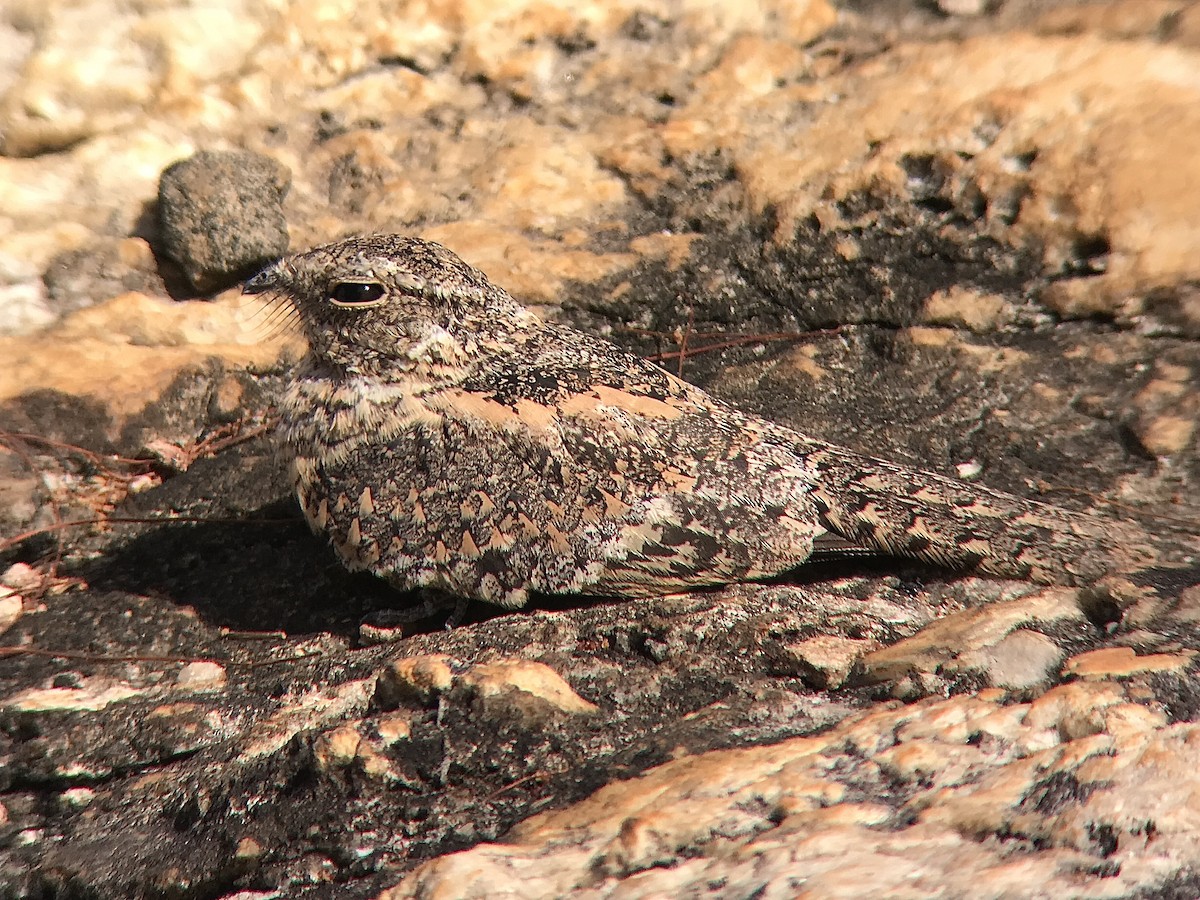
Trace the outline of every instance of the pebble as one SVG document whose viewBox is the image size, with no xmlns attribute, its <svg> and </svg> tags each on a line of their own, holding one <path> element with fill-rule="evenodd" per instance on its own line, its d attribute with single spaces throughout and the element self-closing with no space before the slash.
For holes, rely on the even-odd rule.
<svg viewBox="0 0 1200 900">
<path fill-rule="evenodd" d="M 230 286 L 288 251 L 289 235 L 282 204 L 292 182 L 289 168 L 269 157 L 247 151 L 203 151 L 170 166 L 162 174 L 159 189 L 159 214 L 163 252 L 179 264 L 195 290 L 206 293 Z"/>
</svg>

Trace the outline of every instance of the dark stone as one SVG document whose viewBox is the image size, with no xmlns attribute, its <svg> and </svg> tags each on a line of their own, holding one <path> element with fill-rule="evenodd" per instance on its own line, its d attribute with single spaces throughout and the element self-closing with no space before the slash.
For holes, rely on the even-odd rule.
<svg viewBox="0 0 1200 900">
<path fill-rule="evenodd" d="M 160 251 L 179 263 L 192 285 L 200 292 L 212 292 L 229 286 L 287 252 L 289 237 L 282 204 L 291 183 L 290 169 L 269 157 L 247 151 L 212 152 L 203 151 L 164 170 L 159 186 Z"/>
</svg>

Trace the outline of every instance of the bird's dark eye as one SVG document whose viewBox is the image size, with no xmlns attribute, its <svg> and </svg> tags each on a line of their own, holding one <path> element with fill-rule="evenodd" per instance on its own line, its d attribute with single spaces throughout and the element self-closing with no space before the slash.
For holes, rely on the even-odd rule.
<svg viewBox="0 0 1200 900">
<path fill-rule="evenodd" d="M 374 305 L 384 297 L 385 289 L 381 284 L 374 282 L 343 282 L 336 285 L 330 293 L 330 301 L 336 306 L 357 306 Z"/>
</svg>

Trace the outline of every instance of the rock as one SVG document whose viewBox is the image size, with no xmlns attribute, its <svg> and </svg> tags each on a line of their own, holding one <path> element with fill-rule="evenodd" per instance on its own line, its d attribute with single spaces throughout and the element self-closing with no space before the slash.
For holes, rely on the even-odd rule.
<svg viewBox="0 0 1200 900">
<path fill-rule="evenodd" d="M 359 726 L 348 724 L 317 736 L 313 746 L 313 757 L 318 767 L 326 772 L 352 768 L 371 778 L 390 783 L 403 783 L 403 778 L 391 763 L 386 753 L 384 743 L 395 743 L 362 731 Z"/>
<path fill-rule="evenodd" d="M 985 14 L 993 9 L 998 0 L 936 0 L 937 8 L 944 14 L 954 16 L 977 16 Z"/>
<path fill-rule="evenodd" d="M 287 252 L 289 237 L 282 205 L 292 179 L 287 167 L 264 155 L 243 151 L 222 152 L 202 151 L 165 169 L 159 188 L 160 237 L 165 254 L 179 263 L 194 287 L 203 293 L 228 286 Z"/>
<path fill-rule="evenodd" d="M 1111 647 L 1088 652 L 1069 659 L 1064 667 L 1065 674 L 1089 680 L 1100 680 L 1131 677 L 1139 674 L 1163 671 L 1184 672 L 1200 650 L 1191 649 L 1175 654 L 1154 654 L 1138 655 L 1132 647 Z"/>
<path fill-rule="evenodd" d="M 23 598 L 14 588 L 3 586 L 0 590 L 0 635 L 9 630 L 19 619 L 23 610 Z"/>
<path fill-rule="evenodd" d="M 0 370 L 0 402 L 40 388 L 53 388 L 69 395 L 101 398 L 110 411 L 124 415 L 140 410 L 151 398 L 159 396 L 181 370 L 201 364 L 214 357 L 242 365 L 271 365 L 283 353 L 297 354 L 302 344 L 294 333 L 269 329 L 261 304 L 249 303 L 236 293 L 209 303 L 173 303 L 165 298 L 130 292 L 65 317 L 58 325 L 30 338 L 0 337 L 0 355 L 12 363 Z M 63 366 L 61 349 L 66 341 L 74 348 L 74 366 Z"/>
<path fill-rule="evenodd" d="M 115 8 L 104 0 L 88 0 L 65 7 L 39 10 L 20 6 L 7 18 L 25 40 L 8 41 L 22 63 L 18 76 L 10 77 L 0 108 L 0 119 L 7 123 L 0 137 L 0 152 L 8 156 L 31 156 L 62 150 L 102 132 L 128 126 L 156 104 L 195 100 L 196 93 L 209 81 L 232 74 L 261 35 L 262 27 L 254 15 L 258 5 L 240 0 L 219 0 L 200 9 L 178 1 L 159 4 L 149 11 Z"/>
<path fill-rule="evenodd" d="M 1018 319 L 1018 314 L 1005 297 L 957 288 L 932 293 L 926 303 L 924 313 L 929 323 L 969 328 L 973 332 L 986 332 L 998 330 Z"/>
<path fill-rule="evenodd" d="M 60 255 L 104 239 L 122 239 L 133 234 L 157 230 L 146 214 L 147 205 L 153 202 L 162 168 L 194 150 L 189 137 L 178 129 L 158 119 L 130 133 L 101 133 L 63 152 L 29 159 L 0 157 L 0 217 L 15 224 L 12 229 L 0 228 L 0 281 L 12 283 L 43 277 L 52 260 Z"/>
<path fill-rule="evenodd" d="M 45 285 L 40 281 L 0 285 L 0 335 L 22 335 L 36 332 L 54 321 L 56 317 L 49 301 Z"/>
<path fill-rule="evenodd" d="M 878 647 L 878 641 L 849 638 L 833 635 L 821 635 L 793 642 L 781 642 L 767 650 L 776 669 L 782 674 L 797 674 L 816 689 L 835 690 L 843 685 L 857 660 L 866 653 Z"/>
<path fill-rule="evenodd" d="M 1074 592 L 1061 588 L 1046 588 L 1012 600 L 993 600 L 980 607 L 938 619 L 917 634 L 867 654 L 861 661 L 865 680 L 896 681 L 912 673 L 938 673 L 944 675 L 973 670 L 986 670 L 992 684 L 1026 688 L 1042 682 L 1052 674 L 1051 667 L 1062 655 L 1051 642 L 1043 642 L 1033 635 L 1017 637 L 1031 623 L 1077 623 L 1084 619 Z M 1019 680 L 1021 684 L 1007 684 L 1010 679 Z"/>
<path fill-rule="evenodd" d="M 42 712 L 66 710 L 77 711 L 91 711 L 103 709 L 111 705 L 120 703 L 138 695 L 138 689 L 111 679 L 98 679 L 77 687 L 60 687 L 30 688 L 3 699 L 3 706 L 15 712 Z"/>
<path fill-rule="evenodd" d="M 378 897 L 379 892 L 533 896 L 842 895 L 1195 895 L 1200 588 L 1187 568 L 1154 574 L 1155 587 L 1110 584 L 1081 595 L 884 559 L 843 558 L 805 567 L 777 582 L 621 602 L 543 597 L 523 611 L 473 607 L 457 629 L 407 629 L 401 644 L 362 646 L 362 619 L 411 599 L 344 569 L 302 521 L 271 435 L 270 407 L 304 345 L 235 288 L 205 303 L 165 251 L 157 195 L 164 169 L 201 149 L 244 148 L 258 162 L 183 170 L 178 197 L 189 248 L 209 248 L 204 209 L 235 224 L 215 237 L 283 247 L 283 209 L 294 247 L 372 231 L 405 231 L 444 242 L 542 315 L 592 330 L 751 411 L 858 450 L 1052 502 L 1139 521 L 1193 549 L 1200 514 L 1198 173 L 1200 6 L 1187 0 L 901 0 L 879 4 L 822 0 L 532 0 L 273 4 L 260 0 L 19 2 L 0 7 L 0 361 L 0 571 L 25 564 L 41 583 L 4 598 L 0 677 L 4 884 L 18 895 Z M 193 271 L 232 286 L 234 246 Z M 173 465 L 118 462 L 152 447 Z M 53 529 L 11 547 L 5 540 L 40 525 Z"/>
<path fill-rule="evenodd" d="M 60 796 L 60 801 L 64 807 L 74 810 L 86 808 L 91 803 L 95 796 L 95 791 L 85 787 L 80 787 L 76 788 L 71 788 L 63 792 Z"/>
<path fill-rule="evenodd" d="M 511 894 L 526 897 L 594 896 L 597 873 L 611 886 L 636 877 L 640 893 L 683 897 L 710 889 L 719 871 L 722 893 L 790 896 L 799 888 L 817 897 L 841 894 L 849 870 L 856 894 L 914 897 L 949 892 L 957 896 L 1028 896 L 1048 892 L 1078 893 L 1081 866 L 1142 856 L 1146 844 L 1163 840 L 1188 859 L 1200 838 L 1193 816 L 1179 813 L 1193 802 L 1187 759 L 1200 731 L 1194 723 L 1173 725 L 1153 734 L 1125 728 L 1125 715 L 1140 716 L 1144 708 L 1108 690 L 1057 689 L 1051 705 L 1062 718 L 1099 709 L 1096 733 L 1042 732 L 1037 743 L 1023 743 L 1022 720 L 1032 705 L 998 706 L 999 696 L 934 701 L 852 717 L 820 736 L 672 761 L 635 779 L 610 785 L 576 807 L 535 816 L 498 841 L 424 864 L 379 899 L 389 900 L 438 894 L 466 898 Z M 1105 888 L 1152 884 L 1171 863 L 1147 863 L 1149 868 L 1102 865 Z M 1014 867 L 1004 841 L 983 839 L 1015 828 L 1026 834 L 1036 831 L 1049 847 Z M 906 792 L 897 806 L 852 800 L 867 784 L 885 779 Z M 1171 823 L 1165 836 L 1159 830 L 1160 815 Z M 1138 798 L 1133 810 L 1121 798 Z"/>
<path fill-rule="evenodd" d="M 454 680 L 451 657 L 440 654 L 432 654 L 396 660 L 381 671 L 377 684 L 375 702 L 386 710 L 397 709 L 401 704 L 411 703 L 421 706 L 435 705 L 439 697 L 449 690 Z"/>
<path fill-rule="evenodd" d="M 224 667 L 217 663 L 205 661 L 199 661 L 186 664 L 179 672 L 176 677 L 176 683 L 180 688 L 188 690 L 218 690 L 225 684 L 227 675 Z"/>
<path fill-rule="evenodd" d="M 1047 635 L 1022 628 L 1012 632 L 990 647 L 963 655 L 961 661 L 966 665 L 976 667 L 983 671 L 992 686 L 1013 689 L 1024 689 L 1035 688 L 1047 682 L 1055 673 L 1064 655 L 1062 649 Z"/>
<path fill-rule="evenodd" d="M 51 260 L 43 278 L 51 308 L 56 317 L 128 292 L 163 295 L 166 290 L 151 249 L 144 239 L 132 238 L 99 238 L 84 246 L 61 253 Z"/>
<path fill-rule="evenodd" d="M 456 693 L 469 700 L 477 700 L 485 716 L 501 720 L 514 719 L 530 725 L 552 713 L 589 714 L 597 712 L 597 707 L 577 694 L 558 673 L 545 664 L 527 660 L 503 660 L 473 667 L 460 676 L 456 684 Z"/>
<path fill-rule="evenodd" d="M 376 687 L 375 702 L 382 710 L 394 710 L 404 704 L 428 707 L 436 705 L 442 699 L 477 709 L 483 717 L 500 721 L 516 721 L 526 726 L 548 715 L 594 713 L 597 707 L 582 698 L 550 667 L 542 663 L 520 659 L 503 660 L 467 667 L 459 674 L 455 675 L 450 656 L 432 654 L 396 660 L 381 671 Z"/>
<path fill-rule="evenodd" d="M 8 566 L 0 576 L 0 585 L 19 591 L 30 592 L 42 584 L 44 576 L 28 564 L 19 562 Z"/>
</svg>

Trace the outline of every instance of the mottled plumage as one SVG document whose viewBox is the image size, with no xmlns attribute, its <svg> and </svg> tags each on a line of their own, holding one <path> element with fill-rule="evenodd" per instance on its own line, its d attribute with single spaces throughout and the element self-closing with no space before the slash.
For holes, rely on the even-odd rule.
<svg viewBox="0 0 1200 900">
<path fill-rule="evenodd" d="M 312 349 L 282 402 L 283 436 L 294 454 L 297 494 L 313 529 L 328 535 L 347 566 L 381 575 L 399 588 L 426 587 L 513 608 L 525 604 L 528 592 L 642 596 L 771 576 L 806 561 L 817 539 L 830 534 L 882 551 L 1037 582 L 1083 584 L 1154 561 L 1138 553 L 1113 523 L 859 455 L 736 410 L 661 369 L 594 336 L 541 320 L 444 247 L 415 238 L 383 235 L 345 240 L 282 260 L 247 283 L 247 292 L 276 292 L 296 308 Z"/>
</svg>

